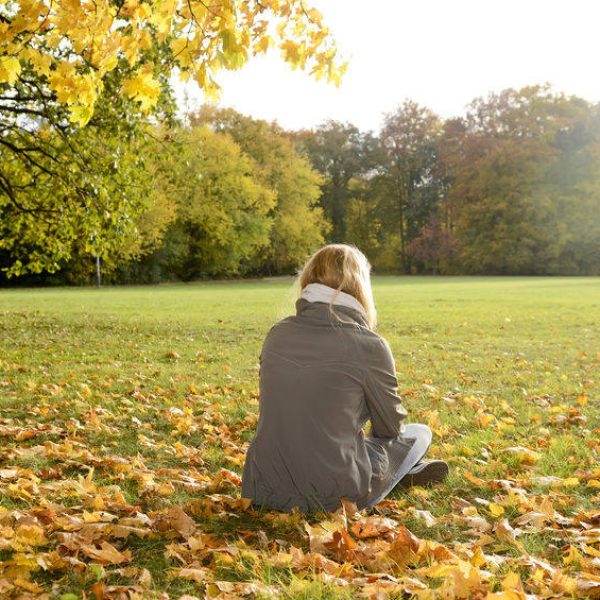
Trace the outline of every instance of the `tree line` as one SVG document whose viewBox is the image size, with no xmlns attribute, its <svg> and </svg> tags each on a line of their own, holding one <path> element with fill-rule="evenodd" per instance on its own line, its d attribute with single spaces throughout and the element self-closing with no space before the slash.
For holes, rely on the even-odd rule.
<svg viewBox="0 0 600 600">
<path fill-rule="evenodd" d="M 159 100 L 158 118 L 114 119 L 116 107 L 107 100 L 100 100 L 88 125 L 63 135 L 59 128 L 49 128 L 42 140 L 46 151 L 15 156 L 3 150 L 0 160 L 4 181 L 11 181 L 16 201 L 0 201 L 0 264 L 5 282 L 88 283 L 93 280 L 98 256 L 105 282 L 125 283 L 286 274 L 294 273 L 310 253 L 326 242 L 345 242 L 357 245 L 371 260 L 375 272 L 451 274 L 600 274 L 600 105 L 552 91 L 548 84 L 506 90 L 473 100 L 464 116 L 446 119 L 409 99 L 384 116 L 379 132 L 362 131 L 351 123 L 330 120 L 313 129 L 293 130 L 208 104 L 178 120 L 169 94 Z"/>
<path fill-rule="evenodd" d="M 410 99 L 383 117 L 380 132 L 362 131 L 350 123 L 329 121 L 311 130 L 293 131 L 208 104 L 180 119 L 170 80 L 193 78 L 210 100 L 219 96 L 219 72 L 241 68 L 251 57 L 276 50 L 289 65 L 338 85 L 347 67 L 319 11 L 302 0 L 170 1 L 151 4 L 143 0 L 79 2 L 33 0 L 0 3 L 0 283 L 88 283 L 99 264 L 106 282 L 136 282 L 293 273 L 311 251 L 326 242 L 353 242 L 367 253 L 376 271 L 408 273 L 599 274 L 598 104 L 551 90 L 549 84 L 506 90 L 473 100 L 463 117 L 444 119 Z"/>
<path fill-rule="evenodd" d="M 325 177 L 320 203 L 333 226 L 328 240 L 353 242 L 364 250 L 379 270 L 407 273 L 486 274 L 600 274 L 600 106 L 574 96 L 552 93 L 549 84 L 506 90 L 473 100 L 465 116 L 443 120 L 427 108 L 408 100 L 384 118 L 380 133 L 376 136 L 348 124 L 330 122 L 319 129 L 295 134 L 315 166 Z"/>
</svg>

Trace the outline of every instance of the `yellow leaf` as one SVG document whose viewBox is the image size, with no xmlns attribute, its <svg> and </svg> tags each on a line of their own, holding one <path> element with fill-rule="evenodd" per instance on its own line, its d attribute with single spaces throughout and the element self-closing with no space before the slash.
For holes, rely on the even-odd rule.
<svg viewBox="0 0 600 600">
<path fill-rule="evenodd" d="M 189 49 L 189 40 L 185 37 L 181 38 L 176 38 L 171 41 L 170 46 L 174 57 L 180 67 L 184 68 L 189 66 L 193 63 L 193 59 Z"/>
<path fill-rule="evenodd" d="M 109 54 L 103 58 L 100 64 L 100 69 L 105 72 L 111 71 L 117 66 L 118 62 L 118 56 L 115 54 Z"/>
<path fill-rule="evenodd" d="M 479 478 L 474 475 L 469 471 L 466 469 L 464 469 L 463 472 L 466 479 L 472 483 L 477 486 L 483 486 L 486 484 L 485 480 Z"/>
<path fill-rule="evenodd" d="M 579 562 L 582 557 L 581 555 L 573 545 L 569 545 L 569 549 L 567 553 L 563 558 L 564 564 L 570 564 L 573 562 Z"/>
<path fill-rule="evenodd" d="M 477 545 L 474 550 L 473 558 L 471 556 L 470 562 L 476 567 L 481 567 L 486 564 L 486 559 L 483 551 L 481 546 Z"/>
<path fill-rule="evenodd" d="M 439 578 L 437 577 L 447 578 L 442 587 L 446 588 L 443 592 L 443 597 L 450 597 L 467 598 L 480 597 L 482 584 L 480 571 L 469 562 L 458 560 L 456 564 L 447 564 L 441 563 L 427 569 L 423 569 L 423 573 L 428 577 Z"/>
<path fill-rule="evenodd" d="M 552 579 L 551 586 L 551 590 L 562 593 L 572 594 L 576 591 L 577 587 L 577 580 L 568 576 L 563 574 L 561 571 L 558 570 L 554 572 Z"/>
<path fill-rule="evenodd" d="M 557 515 L 557 513 L 552 504 L 552 503 L 548 497 L 547 497 L 540 503 L 539 508 L 540 512 L 548 516 L 553 517 Z"/>
<path fill-rule="evenodd" d="M 256 53 L 265 53 L 274 43 L 273 38 L 268 35 L 264 35 L 254 46 Z"/>
<path fill-rule="evenodd" d="M 583 544 L 583 551 L 587 554 L 591 556 L 593 556 L 597 558 L 600 558 L 600 550 L 598 550 L 591 546 Z"/>
<path fill-rule="evenodd" d="M 562 481 L 562 486 L 567 488 L 571 488 L 579 486 L 580 482 L 578 478 L 572 477 L 571 478 L 567 478 Z"/>
<path fill-rule="evenodd" d="M 492 593 L 488 593 L 485 600 L 525 600 L 526 596 L 523 589 L 520 577 L 517 573 L 510 572 L 502 582 L 502 592 Z"/>
<path fill-rule="evenodd" d="M 504 514 L 504 509 L 501 505 L 494 503 L 489 503 L 488 508 L 494 517 L 498 517 Z"/>
<path fill-rule="evenodd" d="M 9 56 L 0 57 L 0 83 L 6 83 L 13 85 L 16 81 L 21 71 L 21 66 L 19 61 L 17 58 Z"/>
<path fill-rule="evenodd" d="M 169 496 L 173 494 L 175 490 L 174 486 L 168 482 L 164 482 L 158 487 L 157 492 L 160 496 Z"/>
<path fill-rule="evenodd" d="M 140 102 L 142 110 L 146 111 L 153 107 L 156 103 L 160 94 L 160 83 L 154 79 L 152 72 L 152 64 L 146 64 L 138 70 L 136 74 L 126 80 L 123 85 L 123 91 L 131 98 Z"/>
<path fill-rule="evenodd" d="M 93 115 L 94 111 L 93 107 L 79 105 L 75 105 L 70 108 L 70 121 L 80 127 L 84 127 L 89 121 Z"/>
<path fill-rule="evenodd" d="M 475 424 L 481 429 L 485 429 L 495 421 L 495 416 L 489 413 L 480 412 L 476 416 L 475 420 Z"/>
<path fill-rule="evenodd" d="M 52 57 L 50 55 L 44 54 L 38 50 L 27 46 L 21 53 L 21 57 L 29 61 L 35 70 L 41 75 L 50 76 L 51 72 Z"/>
<path fill-rule="evenodd" d="M 44 592 L 44 590 L 41 586 L 34 582 L 24 580 L 23 578 L 17 577 L 14 581 L 15 585 L 25 590 L 36 594 L 40 594 Z"/>
<path fill-rule="evenodd" d="M 34 524 L 28 525 L 24 524 L 16 527 L 16 534 L 13 540 L 13 547 L 19 550 L 21 546 L 42 546 L 48 543 L 48 541 L 45 536 L 44 529 L 38 525 Z"/>
<path fill-rule="evenodd" d="M 511 526 L 506 518 L 499 521 L 494 530 L 498 539 L 507 542 L 511 543 L 515 542 L 517 533 Z"/>
<path fill-rule="evenodd" d="M 506 448 L 506 452 L 509 452 L 516 455 L 520 462 L 520 463 L 528 465 L 533 465 L 537 463 L 540 457 L 538 453 L 528 448 L 523 447 L 519 446 L 512 447 Z"/>
</svg>

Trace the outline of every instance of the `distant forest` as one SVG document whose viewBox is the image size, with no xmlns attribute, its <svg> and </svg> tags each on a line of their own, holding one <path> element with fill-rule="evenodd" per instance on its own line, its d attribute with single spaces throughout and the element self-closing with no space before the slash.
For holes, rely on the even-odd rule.
<svg viewBox="0 0 600 600">
<path fill-rule="evenodd" d="M 56 176 L 40 176 L 40 184 L 26 191 L 53 208 L 28 214 L 13 203 L 0 202 L 0 283 L 5 284 L 88 284 L 94 281 L 98 256 L 104 283 L 137 283 L 295 273 L 307 256 L 325 242 L 354 243 L 370 258 L 374 273 L 534 275 L 600 275 L 600 105 L 550 90 L 548 84 L 501 91 L 473 101 L 464 116 L 444 120 L 425 107 L 409 99 L 384 116 L 380 132 L 362 131 L 351 123 L 329 120 L 315 129 L 293 131 L 209 104 L 179 120 L 172 118 L 135 128 L 126 134 L 99 121 L 77 132 L 69 144 L 55 145 L 61 155 Z M 0 157 L 3 173 L 19 168 L 5 151 Z M 87 203 L 72 202 L 71 197 L 86 193 Z"/>
</svg>

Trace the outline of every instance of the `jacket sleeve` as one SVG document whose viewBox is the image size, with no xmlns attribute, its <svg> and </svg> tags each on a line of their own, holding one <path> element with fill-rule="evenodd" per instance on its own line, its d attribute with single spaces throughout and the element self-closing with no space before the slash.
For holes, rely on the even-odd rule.
<svg viewBox="0 0 600 600">
<path fill-rule="evenodd" d="M 373 346 L 366 365 L 365 382 L 365 397 L 371 417 L 371 436 L 383 438 L 396 438 L 402 431 L 403 426 L 402 422 L 408 413 L 401 403 L 401 399 L 397 393 L 398 384 L 394 359 L 388 342 L 383 338 L 379 338 L 378 342 Z"/>
</svg>

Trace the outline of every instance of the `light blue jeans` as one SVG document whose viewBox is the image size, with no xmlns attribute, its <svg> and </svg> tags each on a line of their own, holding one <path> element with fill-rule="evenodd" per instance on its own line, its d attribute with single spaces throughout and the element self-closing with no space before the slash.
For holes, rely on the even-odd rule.
<svg viewBox="0 0 600 600">
<path fill-rule="evenodd" d="M 419 465 L 429 450 L 432 438 L 432 433 L 430 429 L 427 425 L 415 423 L 410 423 L 405 425 L 405 429 L 402 436 L 409 438 L 415 438 L 415 442 L 396 473 L 383 493 L 374 501 L 364 508 L 370 509 L 386 497 L 403 478 Z"/>
</svg>

